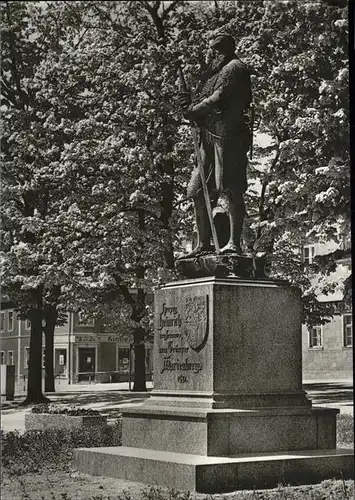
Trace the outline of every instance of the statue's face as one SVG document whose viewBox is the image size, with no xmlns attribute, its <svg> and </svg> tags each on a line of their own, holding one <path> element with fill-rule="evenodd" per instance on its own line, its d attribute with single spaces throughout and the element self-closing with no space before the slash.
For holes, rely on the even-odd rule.
<svg viewBox="0 0 355 500">
<path fill-rule="evenodd" d="M 220 50 L 221 48 L 220 44 L 216 43 L 214 44 L 210 42 L 209 47 L 206 54 L 205 61 L 208 66 L 216 67 L 220 65 L 223 61 L 225 57 L 225 55 L 224 51 Z"/>
<path fill-rule="evenodd" d="M 211 40 L 209 43 L 209 47 L 213 50 L 218 52 L 221 53 L 223 52 L 223 43 L 221 43 L 221 41 L 217 39 L 217 41 L 215 40 Z"/>
</svg>

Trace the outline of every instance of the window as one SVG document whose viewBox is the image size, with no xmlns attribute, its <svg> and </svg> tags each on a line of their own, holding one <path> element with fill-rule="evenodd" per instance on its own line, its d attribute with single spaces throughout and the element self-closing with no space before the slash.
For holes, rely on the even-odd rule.
<svg viewBox="0 0 355 500">
<path fill-rule="evenodd" d="M 344 314 L 343 317 L 343 335 L 344 347 L 352 347 L 353 345 L 353 341 L 352 320 L 352 314 Z"/>
<path fill-rule="evenodd" d="M 31 323 L 29 319 L 26 319 L 25 324 L 25 328 L 26 330 L 30 330 L 31 328 Z"/>
<path fill-rule="evenodd" d="M 13 351 L 11 350 L 9 350 L 7 354 L 7 364 L 9 365 L 13 365 Z"/>
<path fill-rule="evenodd" d="M 62 366 L 66 365 L 66 356 L 67 352 L 66 349 L 56 349 L 55 351 L 55 355 L 56 365 Z"/>
<path fill-rule="evenodd" d="M 25 347 L 24 352 L 24 368 L 28 368 L 29 362 L 29 347 Z"/>
<path fill-rule="evenodd" d="M 78 320 L 80 325 L 83 326 L 94 326 L 94 320 L 86 317 L 84 313 L 83 312 L 79 312 L 78 315 Z"/>
<path fill-rule="evenodd" d="M 315 253 L 315 246 L 313 245 L 307 245 L 303 247 L 303 262 L 306 264 L 312 264 L 314 259 Z"/>
<path fill-rule="evenodd" d="M 13 330 L 14 324 L 14 312 L 12 311 L 8 311 L 8 330 L 9 332 Z"/>
<path fill-rule="evenodd" d="M 3 351 L 1 351 L 0 358 L 0 364 L 3 365 L 5 364 L 5 352 Z"/>
<path fill-rule="evenodd" d="M 5 312 L 1 312 L 0 317 L 0 329 L 1 331 L 5 331 Z"/>
<path fill-rule="evenodd" d="M 312 327 L 309 331 L 309 347 L 312 348 L 320 348 L 323 346 L 322 331 L 322 327 L 320 326 L 314 326 L 316 327 Z"/>
</svg>

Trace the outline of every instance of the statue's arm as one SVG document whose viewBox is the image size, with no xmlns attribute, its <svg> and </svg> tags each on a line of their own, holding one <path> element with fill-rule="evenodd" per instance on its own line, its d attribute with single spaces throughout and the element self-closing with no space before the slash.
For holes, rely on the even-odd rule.
<svg viewBox="0 0 355 500">
<path fill-rule="evenodd" d="M 223 73 L 220 77 L 218 86 L 211 95 L 205 98 L 198 103 L 190 107 L 188 114 L 189 119 L 197 119 L 199 118 L 221 110 L 235 94 L 238 88 L 238 83 L 240 81 L 245 70 L 238 65 L 233 60 L 233 64 L 230 64 L 223 68 Z"/>
</svg>

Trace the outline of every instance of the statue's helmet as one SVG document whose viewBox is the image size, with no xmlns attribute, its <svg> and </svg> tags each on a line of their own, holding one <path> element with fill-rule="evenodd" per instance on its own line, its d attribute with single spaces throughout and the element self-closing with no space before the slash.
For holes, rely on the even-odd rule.
<svg viewBox="0 0 355 500">
<path fill-rule="evenodd" d="M 220 33 L 222 32 L 214 34 L 210 39 L 209 42 L 210 47 L 222 53 L 230 52 L 234 52 L 235 50 L 235 42 L 234 38 L 230 35 L 226 33 Z"/>
</svg>

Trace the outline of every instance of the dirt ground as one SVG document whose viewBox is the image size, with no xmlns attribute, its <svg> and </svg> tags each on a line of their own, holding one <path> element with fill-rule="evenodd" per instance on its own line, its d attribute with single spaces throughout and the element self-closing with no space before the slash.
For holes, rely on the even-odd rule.
<svg viewBox="0 0 355 500">
<path fill-rule="evenodd" d="M 117 479 L 91 476 L 75 472 L 57 472 L 53 473 L 49 472 L 45 472 L 40 474 L 28 474 L 21 476 L 9 476 L 3 473 L 1 492 L 1 500 L 90 500 L 124 499 L 129 498 L 125 493 L 127 491 L 133 499 L 141 498 L 140 494 L 145 485 L 138 483 L 133 483 Z"/>
<path fill-rule="evenodd" d="M 4 473 L 2 477 L 1 500 L 142 500 L 196 500 L 315 500 L 349 500 L 354 498 L 354 481 L 324 481 L 320 484 L 295 487 L 281 487 L 271 490 L 243 491 L 225 494 L 207 495 L 197 493 L 185 496 L 181 493 L 177 496 L 172 492 L 164 488 L 155 488 L 149 492 L 149 487 L 141 483 L 135 483 L 118 479 L 91 476 L 75 472 L 48 472 L 36 474 L 28 474 L 21 476 L 11 477 Z"/>
</svg>

